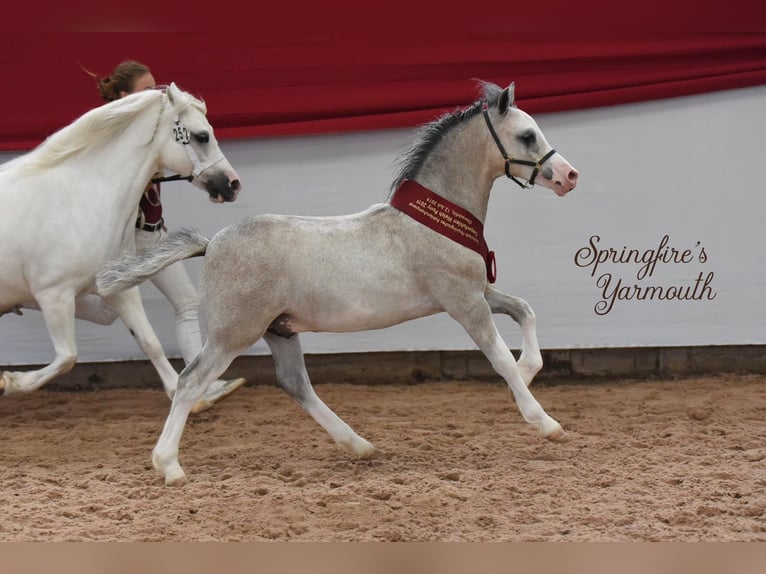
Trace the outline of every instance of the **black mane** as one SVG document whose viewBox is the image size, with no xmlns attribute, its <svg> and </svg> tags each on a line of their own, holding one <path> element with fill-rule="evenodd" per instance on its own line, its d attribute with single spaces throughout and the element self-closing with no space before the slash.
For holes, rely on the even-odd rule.
<svg viewBox="0 0 766 574">
<path fill-rule="evenodd" d="M 399 156 L 395 162 L 399 167 L 398 174 L 391 186 L 391 191 L 396 190 L 404 180 L 414 178 L 418 173 L 426 159 L 443 138 L 452 128 L 480 112 L 484 100 L 490 106 L 496 104 L 502 91 L 501 87 L 489 82 L 479 81 L 479 85 L 482 89 L 483 97 L 467 107 L 443 115 L 437 119 L 420 127 L 415 134 L 409 147 Z"/>
</svg>

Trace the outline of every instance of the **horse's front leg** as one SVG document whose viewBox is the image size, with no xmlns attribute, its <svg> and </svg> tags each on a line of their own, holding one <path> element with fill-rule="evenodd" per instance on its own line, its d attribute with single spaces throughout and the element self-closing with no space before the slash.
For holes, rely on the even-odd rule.
<svg viewBox="0 0 766 574">
<path fill-rule="evenodd" d="M 271 350 L 276 369 L 278 384 L 284 390 L 321 426 L 326 430 L 338 445 L 359 458 L 370 458 L 377 452 L 374 446 L 356 433 L 353 429 L 332 411 L 316 394 L 311 384 L 306 368 L 303 354 L 298 335 L 294 334 L 288 338 L 269 333 L 265 333 L 264 338 Z"/>
<path fill-rule="evenodd" d="M 179 378 L 177 392 L 173 398 L 171 408 L 158 441 L 152 452 L 152 461 L 156 470 L 163 474 L 166 485 L 183 485 L 186 480 L 186 475 L 178 460 L 179 446 L 188 416 L 213 381 L 221 375 L 238 355 L 246 350 L 254 341 L 238 345 L 232 340 L 218 342 L 214 339 L 209 338 L 199 355 L 186 366 Z"/>
<path fill-rule="evenodd" d="M 172 399 L 177 387 L 178 375 L 165 355 L 160 342 L 147 318 L 138 286 L 110 295 L 106 300 L 109 305 L 115 309 L 132 335 L 158 372 L 167 395 Z"/>
<path fill-rule="evenodd" d="M 523 381 L 528 387 L 537 373 L 541 370 L 543 363 L 536 332 L 536 316 L 530 305 L 524 299 L 506 294 L 488 285 L 485 291 L 485 298 L 489 304 L 492 313 L 501 313 L 509 315 L 522 329 L 522 346 L 518 366 Z"/>
<path fill-rule="evenodd" d="M 4 394 L 10 394 L 18 392 L 29 392 L 39 388 L 54 378 L 71 370 L 75 364 L 77 356 L 77 350 L 75 336 L 75 321 L 74 317 L 75 301 L 73 293 L 56 291 L 49 291 L 38 295 L 37 299 L 53 344 L 55 352 L 55 357 L 52 363 L 41 369 L 33 371 L 15 372 L 0 372 L 0 389 L 4 389 Z"/>
<path fill-rule="evenodd" d="M 542 436 L 551 440 L 563 440 L 565 433 L 559 423 L 548 415 L 532 394 L 523 380 L 515 359 L 497 329 L 492 318 L 490 307 L 484 298 L 475 298 L 464 302 L 452 309 L 448 309 L 449 314 L 460 323 L 489 360 L 494 368 L 506 381 L 524 419 L 535 427 Z"/>
</svg>

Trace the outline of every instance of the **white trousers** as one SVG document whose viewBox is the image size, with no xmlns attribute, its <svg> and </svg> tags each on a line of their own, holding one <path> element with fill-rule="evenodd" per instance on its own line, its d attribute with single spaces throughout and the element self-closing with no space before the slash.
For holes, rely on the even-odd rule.
<svg viewBox="0 0 766 574">
<path fill-rule="evenodd" d="M 173 264 L 154 276 L 150 280 L 170 302 L 175 309 L 176 337 L 181 354 L 186 364 L 195 358 L 202 348 L 202 344 L 198 314 L 199 299 L 196 290 L 181 261 Z M 77 318 L 104 325 L 113 324 L 118 314 L 97 294 L 88 294 L 77 299 L 75 313 Z M 137 250 L 151 246 L 165 239 L 168 233 L 164 230 L 152 232 L 140 230 L 136 230 L 135 241 Z"/>
</svg>

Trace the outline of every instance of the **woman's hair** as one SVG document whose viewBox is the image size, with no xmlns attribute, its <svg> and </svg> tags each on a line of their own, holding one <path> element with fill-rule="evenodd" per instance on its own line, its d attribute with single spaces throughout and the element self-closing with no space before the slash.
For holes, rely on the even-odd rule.
<svg viewBox="0 0 766 574">
<path fill-rule="evenodd" d="M 143 64 L 133 60 L 127 60 L 116 66 L 111 75 L 99 78 L 98 76 L 87 71 L 85 72 L 97 79 L 97 88 L 101 96 L 106 102 L 110 102 L 119 99 L 121 92 L 131 93 L 138 78 L 146 74 L 151 73 L 149 67 Z"/>
</svg>

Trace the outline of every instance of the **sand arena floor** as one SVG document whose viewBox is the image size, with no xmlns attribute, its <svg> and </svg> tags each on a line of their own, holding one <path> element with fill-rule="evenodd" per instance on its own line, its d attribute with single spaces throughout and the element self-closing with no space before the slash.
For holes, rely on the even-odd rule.
<svg viewBox="0 0 766 574">
<path fill-rule="evenodd" d="M 0 541 L 758 541 L 766 541 L 766 377 L 723 375 L 672 380 L 607 380 L 569 384 L 563 381 L 532 388 L 536 397 L 570 434 L 568 443 L 550 443 L 537 437 L 531 426 L 524 423 L 504 384 L 459 381 L 383 386 L 321 384 L 316 390 L 329 406 L 382 451 L 373 461 L 353 461 L 286 395 L 272 386 L 247 386 L 209 412 L 191 417 L 181 444 L 180 460 L 190 480 L 184 487 L 167 487 L 151 466 L 150 454 L 170 406 L 161 390 L 117 390 L 86 392 L 39 391 L 25 396 L 0 397 L 3 443 L 0 449 Z"/>
</svg>

